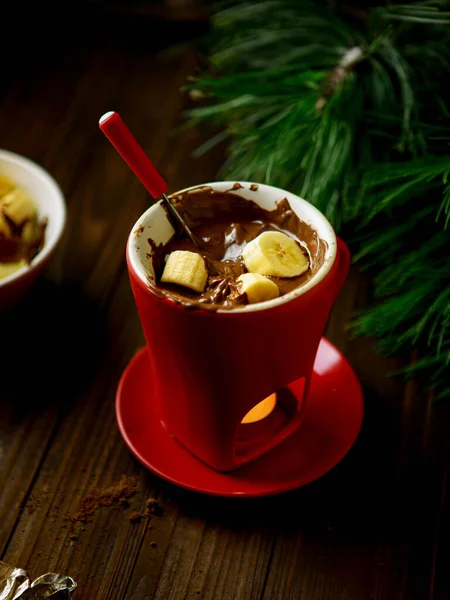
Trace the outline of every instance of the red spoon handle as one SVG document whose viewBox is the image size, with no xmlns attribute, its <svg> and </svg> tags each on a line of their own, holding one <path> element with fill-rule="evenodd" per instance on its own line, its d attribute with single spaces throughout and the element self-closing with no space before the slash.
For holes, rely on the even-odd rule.
<svg viewBox="0 0 450 600">
<path fill-rule="evenodd" d="M 152 163 L 121 118 L 117 112 L 109 112 L 102 116 L 99 122 L 99 127 L 128 165 L 145 187 L 154 199 L 158 198 L 167 191 L 168 185 L 161 176 Z"/>
</svg>

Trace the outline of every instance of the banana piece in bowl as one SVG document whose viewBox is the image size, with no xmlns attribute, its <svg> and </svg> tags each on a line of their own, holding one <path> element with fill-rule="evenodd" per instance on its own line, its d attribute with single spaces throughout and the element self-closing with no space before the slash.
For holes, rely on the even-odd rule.
<svg viewBox="0 0 450 600">
<path fill-rule="evenodd" d="M 4 176 L 0 176 L 0 279 L 8 276 L 30 263 L 41 248 L 44 240 L 45 222 L 39 223 L 36 206 L 26 190 Z"/>
<path fill-rule="evenodd" d="M 9 192 L 1 198 L 0 203 L 3 215 L 10 219 L 15 226 L 19 227 L 36 218 L 36 209 L 35 205 L 25 190 L 17 187 Z"/>
<path fill-rule="evenodd" d="M 1 198 L 9 192 L 14 189 L 15 185 L 9 178 L 0 175 L 0 198 Z"/>
</svg>

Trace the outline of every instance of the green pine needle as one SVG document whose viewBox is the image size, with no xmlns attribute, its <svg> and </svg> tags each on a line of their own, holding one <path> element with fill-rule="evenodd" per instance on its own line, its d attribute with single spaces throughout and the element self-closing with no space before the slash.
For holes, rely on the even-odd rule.
<svg viewBox="0 0 450 600">
<path fill-rule="evenodd" d="M 442 398 L 450 396 L 450 226 L 450 95 L 444 85 L 450 54 L 450 0 L 431 0 L 378 6 L 367 13 L 336 2 L 334 7 L 307 0 L 268 0 L 256 3 L 245 0 L 220 3 L 206 47 L 210 66 L 191 81 L 186 90 L 207 100 L 187 114 L 187 125 L 209 125 L 215 133 L 197 152 L 208 152 L 216 144 L 228 140 L 228 156 L 221 173 L 226 177 L 270 183 L 301 195 L 318 207 L 351 244 L 354 260 L 372 273 L 374 303 L 355 317 L 352 334 L 377 337 L 380 351 L 386 354 L 418 352 L 418 361 L 403 370 L 405 377 L 417 373 Z"/>
</svg>

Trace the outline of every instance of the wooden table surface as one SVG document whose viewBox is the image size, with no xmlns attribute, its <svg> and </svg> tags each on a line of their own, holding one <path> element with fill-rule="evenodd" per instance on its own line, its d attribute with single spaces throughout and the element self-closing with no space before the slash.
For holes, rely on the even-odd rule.
<svg viewBox="0 0 450 600">
<path fill-rule="evenodd" d="M 123 253 L 129 229 L 150 202 L 143 188 L 98 130 L 97 120 L 106 110 L 118 109 L 170 183 L 170 191 L 216 178 L 223 150 L 196 160 L 191 153 L 205 138 L 204 131 L 177 131 L 187 99 L 178 90 L 195 70 L 197 57 L 190 52 L 161 57 L 155 37 L 117 36 L 118 25 L 113 36 L 89 34 L 82 43 L 58 41 L 58 48 L 19 60 L 0 83 L 0 147 L 28 156 L 43 165 L 59 181 L 68 202 L 68 221 L 63 240 L 50 266 L 19 307 L 0 318 L 0 560 L 26 569 L 33 578 L 50 571 L 68 574 L 78 582 L 75 600 L 213 599 L 272 600 L 416 600 L 450 598 L 446 553 L 450 540 L 447 492 L 449 412 L 447 404 L 432 405 L 432 399 L 421 393 L 417 384 L 388 379 L 387 373 L 396 363 L 378 358 L 369 339 L 350 341 L 346 328 L 353 311 L 367 302 L 369 283 L 353 269 L 327 326 L 327 336 L 345 353 L 360 377 L 365 389 L 365 418 L 359 439 L 344 460 L 323 478 L 303 488 L 275 498 L 246 501 L 205 497 L 173 487 L 144 469 L 128 452 L 116 426 L 113 400 L 124 367 L 144 342 L 129 285 Z M 138 477 L 138 493 L 128 507 L 101 508 L 74 536 L 65 517 L 78 510 L 80 499 L 93 488 L 115 486 L 123 475 Z M 134 524 L 128 518 L 131 511 L 143 511 L 147 498 L 156 498 L 165 513 Z"/>
</svg>

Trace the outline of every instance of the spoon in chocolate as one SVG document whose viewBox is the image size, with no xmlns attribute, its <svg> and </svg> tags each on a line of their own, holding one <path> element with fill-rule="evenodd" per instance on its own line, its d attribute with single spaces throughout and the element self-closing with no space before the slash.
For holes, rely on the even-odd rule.
<svg viewBox="0 0 450 600">
<path fill-rule="evenodd" d="M 99 121 L 99 126 L 101 130 L 151 195 L 153 199 L 162 201 L 178 224 L 186 235 L 199 250 L 201 250 L 199 242 L 166 194 L 168 186 L 120 116 L 117 112 L 112 111 L 104 114 Z"/>
</svg>

